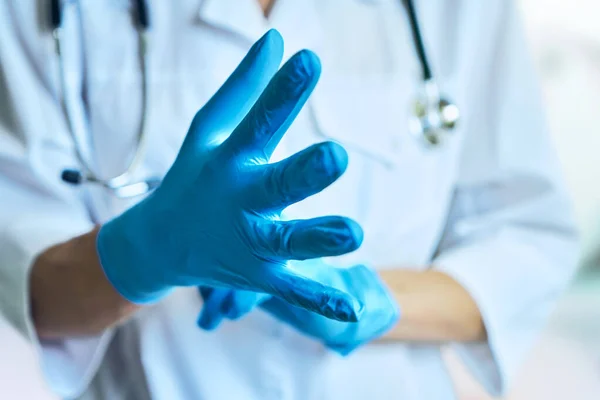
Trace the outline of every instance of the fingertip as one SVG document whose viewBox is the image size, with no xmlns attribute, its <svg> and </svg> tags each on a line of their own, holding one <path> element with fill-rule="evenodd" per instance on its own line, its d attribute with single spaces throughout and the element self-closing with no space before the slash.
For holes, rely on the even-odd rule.
<svg viewBox="0 0 600 400">
<path fill-rule="evenodd" d="M 327 317 L 343 322 L 358 322 L 364 311 L 364 305 L 355 298 L 345 293 L 343 293 L 330 296 L 326 303 L 324 311 Z"/>
<path fill-rule="evenodd" d="M 346 219 L 345 221 L 347 225 L 348 234 L 350 239 L 349 242 L 351 247 L 350 251 L 353 251 L 357 249 L 362 245 L 364 238 L 364 232 L 361 226 L 355 221 L 351 219 Z"/>
<path fill-rule="evenodd" d="M 208 331 L 213 331 L 218 326 L 218 322 L 213 318 L 212 319 L 207 311 L 204 308 L 197 320 L 197 326 L 202 329 Z"/>
<path fill-rule="evenodd" d="M 330 142 L 325 142 L 325 144 L 329 150 L 332 158 L 334 160 L 341 165 L 347 165 L 349 161 L 349 157 L 347 152 L 345 148 L 341 145 L 335 142 L 329 141 Z"/>
<path fill-rule="evenodd" d="M 319 150 L 325 155 L 318 160 L 324 165 L 319 165 L 320 169 L 327 171 L 335 180 L 345 173 L 348 165 L 348 155 L 345 149 L 340 145 L 334 142 L 325 142 L 318 145 Z"/>
<path fill-rule="evenodd" d="M 244 313 L 239 310 L 232 308 L 231 308 L 225 313 L 225 317 L 230 320 L 235 321 L 240 319 L 244 314 Z"/>
<path fill-rule="evenodd" d="M 196 324 L 199 328 L 204 329 L 204 319 L 203 312 L 201 312 L 198 316 L 196 322 Z"/>
<path fill-rule="evenodd" d="M 314 52 L 310 50 L 305 49 L 298 52 L 295 56 L 300 64 L 304 67 L 306 71 L 310 71 L 311 76 L 319 78 L 322 70 L 322 65 L 320 59 Z"/>
<path fill-rule="evenodd" d="M 362 244 L 364 236 L 361 226 L 353 220 L 345 217 L 324 217 L 325 222 L 319 231 L 319 235 L 324 236 L 321 240 L 321 242 L 328 250 L 333 252 L 333 255 L 339 255 L 351 252 L 357 250 Z"/>
<path fill-rule="evenodd" d="M 209 331 L 215 330 L 223 320 L 224 316 L 220 310 L 221 305 L 223 302 L 223 297 L 225 294 L 224 290 L 220 289 L 206 288 L 201 288 L 205 293 L 209 293 L 208 297 L 204 299 L 204 303 L 199 317 L 197 320 L 197 325 L 202 329 Z"/>
<path fill-rule="evenodd" d="M 249 75 L 251 78 L 258 77 L 261 79 L 261 86 L 265 86 L 279 68 L 283 58 L 284 50 L 284 46 L 283 39 L 277 30 L 271 29 L 260 38 L 252 47 L 245 60 L 252 69 L 256 70 L 256 74 Z"/>
<path fill-rule="evenodd" d="M 259 49 L 264 50 L 269 53 L 274 57 L 276 56 L 280 59 L 284 58 L 283 57 L 284 49 L 284 41 L 282 36 L 278 30 L 274 29 L 269 29 L 259 40 L 256 44 Z"/>
<path fill-rule="evenodd" d="M 282 48 L 284 44 L 284 40 L 281 34 L 277 29 L 273 28 L 270 28 L 264 35 L 265 39 L 269 41 L 269 43 L 277 47 Z"/>
<path fill-rule="evenodd" d="M 291 57 L 284 65 L 280 71 L 282 75 L 283 79 L 279 81 L 276 90 L 281 92 L 286 99 L 297 101 L 304 103 L 313 90 L 319 79 L 321 71 L 321 66 L 318 57 L 312 52 L 308 50 L 302 50 Z"/>
</svg>

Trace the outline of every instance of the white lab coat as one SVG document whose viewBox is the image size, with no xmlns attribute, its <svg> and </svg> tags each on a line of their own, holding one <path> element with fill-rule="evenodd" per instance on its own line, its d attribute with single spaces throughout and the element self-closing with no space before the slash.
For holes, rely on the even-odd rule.
<svg viewBox="0 0 600 400">
<path fill-rule="evenodd" d="M 313 143 L 330 139 L 341 142 L 350 152 L 350 169 L 333 187 L 287 211 L 291 218 L 340 213 L 357 219 L 365 229 L 365 243 L 358 252 L 330 261 L 342 265 L 365 263 L 376 268 L 433 267 L 450 274 L 470 292 L 480 308 L 489 334 L 489 344 L 453 344 L 477 378 L 495 395 L 510 385 L 522 360 L 575 266 L 577 243 L 568 200 L 549 139 L 534 74 L 513 1 L 430 0 L 417 2 L 429 53 L 442 88 L 462 107 L 463 121 L 444 147 L 427 151 L 408 134 L 408 109 L 420 81 L 405 11 L 397 0 L 278 0 L 269 22 L 264 20 L 255 0 L 152 0 L 151 5 L 149 152 L 139 175 L 164 174 L 172 162 L 194 114 L 220 86 L 251 45 L 269 27 L 279 28 L 286 41 L 286 57 L 303 48 L 312 48 L 322 57 L 323 75 L 314 95 L 279 147 L 276 158 L 282 158 Z M 130 206 L 98 188 L 73 189 L 58 179 L 63 168 L 77 165 L 59 102 L 57 61 L 46 22 L 47 2 L 12 0 L 1 2 L 0 49 L 0 312 L 36 346 L 49 383 L 61 396 L 115 399 L 147 398 L 162 399 L 452 399 L 455 395 L 438 346 L 406 343 L 367 346 L 343 359 L 260 311 L 208 334 L 194 325 L 202 304 L 195 289 L 182 289 L 156 305 L 143 310 L 124 325 L 97 338 L 67 339 L 58 343 L 39 343 L 28 314 L 28 272 L 35 256 L 46 247 L 82 233 Z M 66 50 L 69 101 L 80 138 L 86 141 L 91 162 L 103 177 L 120 173 L 131 151 L 140 114 L 140 80 L 136 37 L 129 10 L 129 0 L 81 0 L 81 24 L 74 7 L 67 7 L 65 22 L 69 40 Z M 84 124 L 89 124 L 91 137 L 85 137 Z"/>
</svg>

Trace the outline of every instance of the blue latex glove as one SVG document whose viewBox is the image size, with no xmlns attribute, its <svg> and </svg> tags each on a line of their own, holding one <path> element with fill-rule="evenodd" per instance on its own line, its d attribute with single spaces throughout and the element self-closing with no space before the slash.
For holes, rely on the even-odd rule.
<svg viewBox="0 0 600 400">
<path fill-rule="evenodd" d="M 359 322 L 353 323 L 337 322 L 288 304 L 266 294 L 236 291 L 228 289 L 200 287 L 200 291 L 204 301 L 203 309 L 198 320 L 198 325 L 205 330 L 215 329 L 224 318 L 236 319 L 247 313 L 258 305 L 264 310 L 303 333 L 323 342 L 330 349 L 345 356 L 360 346 L 378 338 L 395 325 L 400 315 L 399 307 L 388 290 L 375 271 L 362 265 L 347 269 L 338 269 L 324 266 L 319 260 L 293 264 L 307 276 L 320 282 L 355 295 L 364 306 L 364 311 Z"/>
<path fill-rule="evenodd" d="M 269 159 L 281 138 L 304 104 L 317 82 L 320 72 L 319 59 L 307 50 L 296 54 L 277 73 L 283 54 L 283 41 L 277 31 L 270 31 L 256 43 L 229 79 L 195 117 L 176 160 L 158 189 L 128 211 L 102 226 L 98 234 L 97 249 L 104 272 L 119 293 L 132 302 L 145 303 L 157 301 L 175 287 L 206 285 L 264 292 L 327 317 L 345 321 L 356 321 L 362 306 L 356 299 L 342 291 L 309 279 L 288 268 L 287 260 L 338 255 L 355 250 L 362 242 L 362 231 L 359 225 L 346 218 L 333 216 L 300 221 L 281 221 L 280 214 L 282 209 L 324 189 L 341 176 L 347 165 L 347 155 L 343 148 L 333 143 L 317 144 L 276 164 L 268 164 Z"/>
</svg>

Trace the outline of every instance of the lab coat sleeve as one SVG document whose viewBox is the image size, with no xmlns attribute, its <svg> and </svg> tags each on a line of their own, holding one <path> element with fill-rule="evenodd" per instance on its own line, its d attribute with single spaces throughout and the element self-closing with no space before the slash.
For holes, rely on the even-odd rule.
<svg viewBox="0 0 600 400">
<path fill-rule="evenodd" d="M 463 285 L 479 306 L 488 334 L 488 343 L 453 345 L 472 373 L 492 395 L 506 392 L 543 327 L 555 303 L 572 276 L 578 258 L 578 241 L 569 199 L 563 183 L 544 117 L 537 80 L 514 3 L 503 0 L 498 24 L 492 42 L 481 51 L 468 101 L 469 114 L 465 119 L 458 177 L 445 231 L 433 264 Z"/>
<path fill-rule="evenodd" d="M 68 339 L 51 343 L 41 343 L 36 334 L 30 314 L 29 276 L 31 267 L 37 255 L 48 247 L 90 230 L 93 225 L 84 201 L 79 197 L 78 192 L 59 182 L 61 168 L 76 165 L 56 91 L 51 79 L 55 71 L 47 68 L 43 46 L 52 45 L 39 34 L 37 2 L 0 2 L 0 20 L 9 22 L 0 24 L 0 140 L 0 317 L 9 321 L 36 349 L 41 366 L 51 388 L 61 397 L 73 397 L 85 388 L 101 359 L 110 337 L 110 331 L 96 338 Z"/>
</svg>

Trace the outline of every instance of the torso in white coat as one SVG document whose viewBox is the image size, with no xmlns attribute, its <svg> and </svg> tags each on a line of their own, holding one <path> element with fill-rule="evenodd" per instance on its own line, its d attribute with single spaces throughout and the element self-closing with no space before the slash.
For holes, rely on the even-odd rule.
<svg viewBox="0 0 600 400">
<path fill-rule="evenodd" d="M 332 214 L 353 217 L 362 224 L 366 233 L 363 247 L 356 253 L 332 262 L 347 266 L 360 262 L 377 267 L 428 266 L 437 245 L 451 196 L 458 137 L 444 148 L 426 151 L 408 132 L 409 105 L 418 88 L 418 68 L 404 10 L 396 2 L 378 7 L 359 2 L 321 1 L 282 1 L 276 5 L 269 25 L 260 18 L 258 7 L 249 7 L 248 15 L 229 16 L 238 5 L 216 5 L 214 0 L 203 6 L 224 13 L 203 23 L 244 23 L 244 38 L 231 38 L 228 33 L 202 25 L 199 5 L 154 6 L 155 24 L 150 66 L 151 95 L 149 171 L 164 171 L 169 166 L 185 134 L 190 118 L 227 77 L 250 45 L 270 25 L 280 30 L 285 39 L 287 57 L 304 47 L 314 50 L 322 59 L 324 74 L 309 104 L 286 135 L 275 157 L 286 157 L 314 143 L 326 140 L 340 141 L 350 152 L 350 166 L 342 179 L 326 191 L 286 211 L 286 218 L 298 218 Z M 295 399 L 433 399 L 452 398 L 452 391 L 437 348 L 427 346 L 371 345 L 343 359 L 258 310 L 237 323 L 224 323 L 216 332 L 204 333 L 194 323 L 202 305 L 196 290 L 182 290 L 156 307 L 141 314 L 127 328 L 142 333 L 129 338 L 138 347 L 150 392 L 155 399 Z M 104 173 L 113 174 L 120 170 L 107 168 L 126 157 L 123 126 L 131 138 L 139 113 L 130 111 L 139 102 L 138 64 L 122 60 L 135 57 L 135 37 L 127 20 L 98 37 L 129 37 L 131 43 L 106 48 L 108 60 L 89 64 L 92 75 L 97 67 L 117 72 L 101 85 L 107 89 L 90 90 L 98 122 L 91 124 L 97 133 L 97 157 L 103 156 Z M 421 10 L 429 38 L 437 34 L 433 5 Z M 443 79 L 444 88 L 460 99 L 456 83 L 458 76 L 446 73 Z"/>
</svg>

